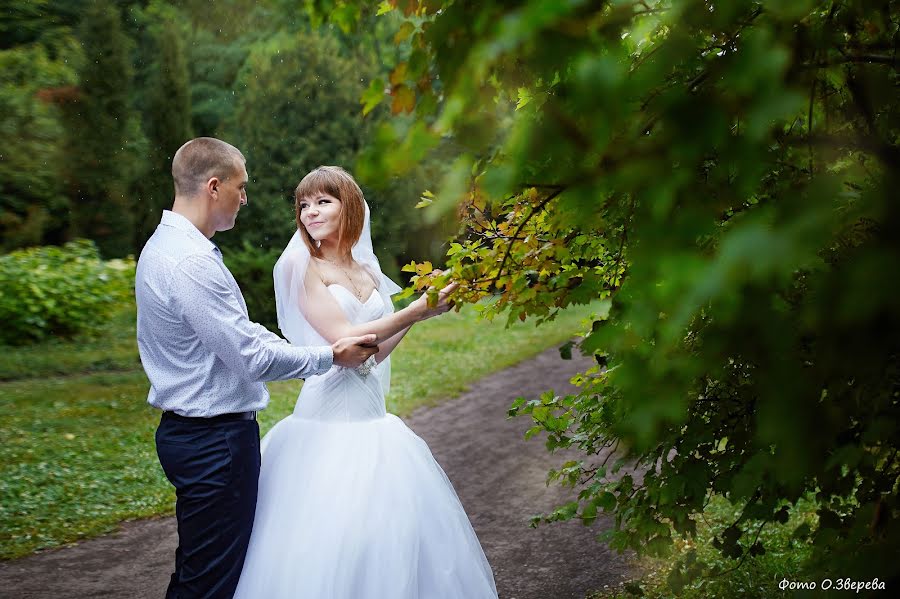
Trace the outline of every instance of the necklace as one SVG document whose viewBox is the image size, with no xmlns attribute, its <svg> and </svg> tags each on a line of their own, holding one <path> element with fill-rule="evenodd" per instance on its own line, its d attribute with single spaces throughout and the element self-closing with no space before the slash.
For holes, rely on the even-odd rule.
<svg viewBox="0 0 900 599">
<path fill-rule="evenodd" d="M 349 281 L 352 286 L 354 290 L 355 295 L 360 302 L 363 300 L 361 291 L 347 270 L 342 266 L 336 262 L 330 259 L 323 256 L 323 258 L 341 271 Z"/>
</svg>

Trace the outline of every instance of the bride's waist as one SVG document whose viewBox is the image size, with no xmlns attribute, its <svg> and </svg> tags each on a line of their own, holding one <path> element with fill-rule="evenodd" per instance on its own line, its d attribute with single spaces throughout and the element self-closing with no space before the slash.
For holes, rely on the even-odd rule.
<svg viewBox="0 0 900 599">
<path fill-rule="evenodd" d="M 331 421 L 349 421 L 366 420 L 382 417 L 386 413 L 384 396 L 380 383 L 372 377 L 360 377 L 357 373 L 341 368 L 307 379 L 301 389 L 294 411 L 295 416 L 311 419 Z"/>
<path fill-rule="evenodd" d="M 318 375 L 313 375 L 305 379 L 303 388 L 315 388 L 330 384 L 334 385 L 353 382 L 362 383 L 364 387 L 379 388 L 381 387 L 380 381 L 377 370 L 373 370 L 365 375 L 361 375 L 356 369 L 333 365 L 329 370 L 322 374 Z"/>
</svg>

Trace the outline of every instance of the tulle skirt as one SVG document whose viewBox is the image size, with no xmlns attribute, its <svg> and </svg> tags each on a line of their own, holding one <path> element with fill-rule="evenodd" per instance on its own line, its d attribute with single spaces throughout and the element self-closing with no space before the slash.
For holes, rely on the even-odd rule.
<svg viewBox="0 0 900 599">
<path fill-rule="evenodd" d="M 389 414 L 379 419 L 355 422 L 326 422 L 290 416 L 278 423 L 263 440 L 259 496 L 252 536 L 236 596 L 240 599 L 464 599 L 497 598 L 491 569 L 454 489 L 425 443 L 398 418 Z"/>
</svg>

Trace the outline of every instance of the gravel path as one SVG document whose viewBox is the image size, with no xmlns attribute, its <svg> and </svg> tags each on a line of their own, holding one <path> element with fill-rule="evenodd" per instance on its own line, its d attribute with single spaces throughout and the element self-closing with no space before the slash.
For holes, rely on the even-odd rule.
<svg viewBox="0 0 900 599">
<path fill-rule="evenodd" d="M 536 397 L 548 387 L 562 393 L 568 386 L 569 377 L 588 365 L 584 359 L 561 361 L 556 348 L 476 382 L 468 392 L 437 407 L 417 411 L 405 422 L 425 440 L 453 483 L 479 537 L 495 575 L 501 599 L 582 599 L 591 591 L 617 586 L 629 577 L 629 558 L 614 553 L 593 538 L 612 524 L 601 518 L 589 529 L 574 521 L 530 529 L 528 517 L 564 502 L 569 496 L 566 490 L 545 485 L 546 470 L 565 461 L 565 455 L 548 455 L 540 438 L 524 441 L 523 434 L 531 422 L 527 418 L 505 419 L 508 407 L 517 396 Z M 176 536 L 174 519 L 169 517 L 125 523 L 117 533 L 10 562 L 0 562 L 0 598 L 37 599 L 113 597 L 127 599 L 162 598 L 174 560 Z"/>
</svg>

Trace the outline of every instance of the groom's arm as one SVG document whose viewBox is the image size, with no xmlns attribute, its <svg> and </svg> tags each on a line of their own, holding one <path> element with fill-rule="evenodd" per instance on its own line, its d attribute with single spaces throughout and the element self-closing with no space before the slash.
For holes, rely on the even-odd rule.
<svg viewBox="0 0 900 599">
<path fill-rule="evenodd" d="M 233 370 L 243 374 L 247 380 L 258 382 L 302 378 L 323 373 L 331 368 L 334 357 L 332 347 L 303 347 L 291 345 L 259 324 L 250 321 L 224 272 L 214 256 L 194 255 L 185 259 L 173 270 L 170 288 L 179 317 L 193 329 L 201 343 Z"/>
</svg>

